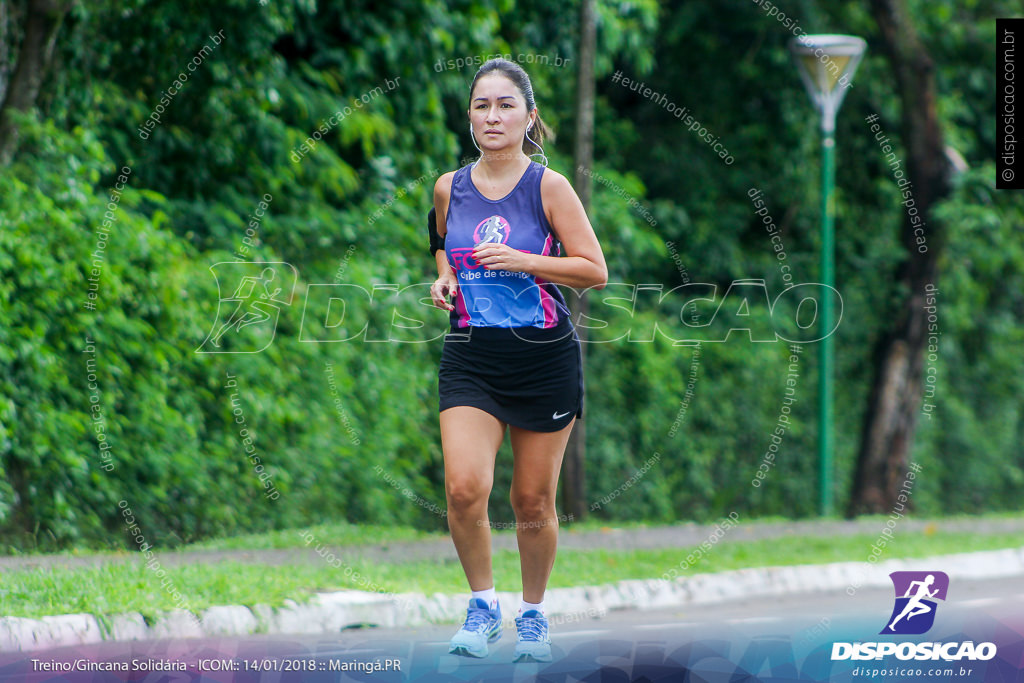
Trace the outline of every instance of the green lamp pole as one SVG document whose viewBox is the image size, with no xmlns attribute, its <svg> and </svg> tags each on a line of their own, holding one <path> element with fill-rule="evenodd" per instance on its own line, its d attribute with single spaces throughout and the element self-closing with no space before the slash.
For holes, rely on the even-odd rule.
<svg viewBox="0 0 1024 683">
<path fill-rule="evenodd" d="M 822 147 L 822 226 L 820 282 L 834 289 L 834 201 L 835 165 L 835 120 L 837 112 L 866 47 L 865 40 L 852 35 L 803 35 L 791 41 L 790 48 L 807 91 L 821 115 Z M 833 297 L 826 295 L 819 312 L 821 329 L 826 336 L 819 342 L 819 389 L 818 393 L 819 451 L 819 508 L 822 516 L 831 516 L 834 511 L 833 470 L 833 414 L 834 344 L 831 332 L 834 326 Z"/>
</svg>

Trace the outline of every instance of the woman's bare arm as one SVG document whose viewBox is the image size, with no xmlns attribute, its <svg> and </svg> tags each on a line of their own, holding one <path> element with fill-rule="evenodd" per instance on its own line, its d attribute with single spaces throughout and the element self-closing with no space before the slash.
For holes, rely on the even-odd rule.
<svg viewBox="0 0 1024 683">
<path fill-rule="evenodd" d="M 485 244 L 474 251 L 474 258 L 487 268 L 526 272 L 551 282 L 576 288 L 603 288 L 607 283 L 608 273 L 602 249 L 579 198 L 569 182 L 564 176 L 549 169 L 545 171 L 541 181 L 541 195 L 546 216 L 563 248 L 565 256 L 559 257 L 522 253 L 503 244 Z"/>
</svg>

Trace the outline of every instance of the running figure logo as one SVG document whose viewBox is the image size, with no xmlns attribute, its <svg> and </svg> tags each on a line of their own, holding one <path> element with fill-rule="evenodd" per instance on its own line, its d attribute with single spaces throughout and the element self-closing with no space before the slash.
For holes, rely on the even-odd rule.
<svg viewBox="0 0 1024 683">
<path fill-rule="evenodd" d="M 482 243 L 503 243 L 507 242 L 509 234 L 510 226 L 508 222 L 503 216 L 497 215 L 493 215 L 488 218 L 481 221 L 475 229 L 473 234 L 474 244 L 478 245 Z"/>
<path fill-rule="evenodd" d="M 939 571 L 898 571 L 890 574 L 896 594 L 895 604 L 887 625 L 879 634 L 897 634 L 910 635 L 923 634 L 931 628 L 934 622 L 937 604 L 934 599 L 945 601 L 949 583 L 949 575 Z"/>
<path fill-rule="evenodd" d="M 220 294 L 217 317 L 207 337 L 195 352 L 200 353 L 257 353 L 267 348 L 273 341 L 281 308 L 290 304 L 297 278 L 296 270 L 289 264 L 281 262 L 220 262 L 210 267 L 217 281 Z M 234 288 L 230 297 L 223 296 L 222 282 L 238 283 Z M 224 337 L 230 331 L 229 342 Z M 287 294 L 283 293 L 287 286 Z"/>
</svg>

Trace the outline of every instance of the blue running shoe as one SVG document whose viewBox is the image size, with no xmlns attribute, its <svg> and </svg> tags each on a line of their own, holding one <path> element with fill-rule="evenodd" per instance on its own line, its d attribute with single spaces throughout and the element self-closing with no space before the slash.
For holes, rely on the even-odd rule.
<svg viewBox="0 0 1024 683">
<path fill-rule="evenodd" d="M 499 605 L 492 612 L 484 600 L 471 598 L 467 612 L 467 616 L 464 624 L 451 640 L 449 653 L 454 655 L 482 658 L 488 656 L 488 644 L 496 641 L 500 638 L 502 630 L 502 619 Z"/>
<path fill-rule="evenodd" d="M 551 662 L 551 654 L 550 639 L 548 633 L 548 621 L 544 615 L 535 610 L 529 610 L 515 620 L 517 629 L 518 641 L 514 651 L 513 662 Z"/>
</svg>

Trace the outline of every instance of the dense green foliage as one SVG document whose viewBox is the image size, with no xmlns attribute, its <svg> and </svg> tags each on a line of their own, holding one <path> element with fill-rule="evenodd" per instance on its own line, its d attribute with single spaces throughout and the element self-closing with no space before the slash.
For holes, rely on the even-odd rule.
<svg viewBox="0 0 1024 683">
<path fill-rule="evenodd" d="M 436 412 L 436 367 L 441 340 L 419 343 L 328 342 L 368 324 L 371 332 L 390 329 L 390 308 L 355 302 L 337 327 L 314 283 L 404 287 L 433 280 L 423 224 L 435 177 L 474 155 L 464 124 L 469 82 L 482 55 L 526 55 L 542 116 L 560 135 L 547 149 L 551 167 L 571 178 L 576 6 L 538 2 L 402 3 L 105 0 L 78 4 L 66 21 L 38 113 L 21 120 L 22 137 L 15 162 L 0 174 L 0 533 L 15 548 L 88 543 L 134 547 L 119 501 L 130 508 L 146 541 L 163 544 L 340 519 L 444 528 L 443 472 Z M 784 47 L 791 34 L 753 2 L 600 3 L 595 197 L 590 216 L 606 251 L 613 283 L 713 283 L 720 298 L 735 279 L 764 278 L 772 300 L 783 290 L 779 262 L 747 192 L 759 188 L 781 233 L 795 282 L 813 282 L 817 271 L 818 171 L 816 120 Z M 949 230 L 938 288 L 941 334 L 935 411 L 921 422 L 914 458 L 925 469 L 912 500 L 925 513 L 1015 508 L 1024 492 L 1021 344 L 1024 339 L 1024 200 L 1016 193 L 994 191 L 994 17 L 1014 14 L 1011 2 L 916 2 L 913 14 L 935 60 L 946 136 L 970 166 L 936 216 Z M 760 487 L 750 485 L 780 417 L 791 351 L 785 343 L 755 343 L 734 332 L 726 342 L 674 347 L 667 339 L 588 344 L 588 482 L 592 501 L 621 492 L 594 514 L 613 519 L 712 519 L 726 514 L 806 516 L 815 512 L 815 346 L 804 346 L 790 421 L 772 468 Z M 837 484 L 840 500 L 847 490 L 873 365 L 870 352 L 898 300 L 891 273 L 899 258 L 900 194 L 864 117 L 877 113 L 888 136 L 899 146 L 899 103 L 887 63 L 873 42 L 876 29 L 861 3 L 778 2 L 810 32 L 845 32 L 867 36 L 870 48 L 838 119 L 837 280 L 845 308 L 837 334 Z M 199 354 L 230 283 L 214 279 L 215 263 L 244 260 L 290 263 L 299 277 L 271 338 L 250 330 L 225 344 L 267 342 L 261 353 Z M 611 80 L 615 71 L 643 82 L 692 114 L 727 147 L 736 162 L 729 164 L 660 104 Z M 101 227 L 121 168 L 130 168 L 101 257 L 94 311 L 85 306 Z M 678 326 L 679 309 L 668 301 L 638 308 L 631 329 Z M 509 521 L 510 453 L 502 449 L 493 496 L 493 520 Z M 616 329 L 626 329 L 628 314 L 604 301 L 622 289 L 593 293 L 592 306 Z M 201 63 L 163 104 L 160 99 L 205 45 Z M 270 499 L 250 456 L 254 451 L 279 496 Z M 423 309 L 421 319 L 440 333 L 445 314 Z M 326 128 L 316 147 L 298 154 L 305 139 Z M 259 221 L 253 217 L 263 196 L 272 197 Z M 160 122 L 139 132 L 160 104 Z M 767 325 L 767 303 L 754 316 Z"/>
</svg>

